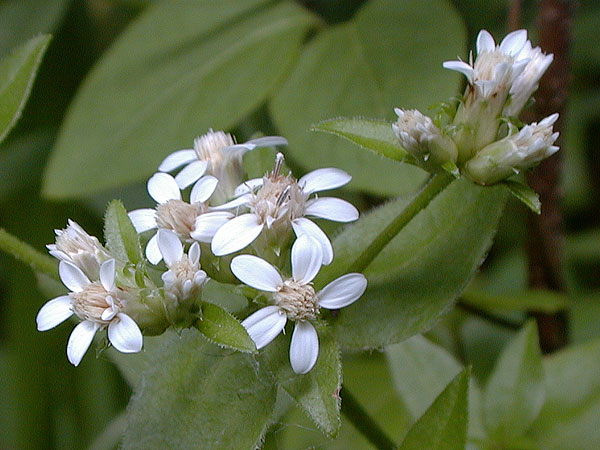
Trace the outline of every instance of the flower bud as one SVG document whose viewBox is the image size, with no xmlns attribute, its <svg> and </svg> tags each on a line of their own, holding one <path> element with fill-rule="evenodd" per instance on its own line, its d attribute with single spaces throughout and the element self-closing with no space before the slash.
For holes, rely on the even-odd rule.
<svg viewBox="0 0 600 450">
<path fill-rule="evenodd" d="M 464 173 L 475 182 L 484 185 L 496 183 L 516 173 L 534 166 L 557 151 L 559 147 L 553 145 L 560 133 L 553 131 L 552 127 L 558 118 L 558 114 L 554 114 L 537 123 L 533 123 L 525 126 L 519 131 L 487 146 L 479 152 L 465 164 Z"/>
<path fill-rule="evenodd" d="M 413 156 L 424 169 L 431 171 L 438 171 L 440 166 L 450 161 L 455 164 L 458 152 L 454 141 L 444 134 L 433 122 L 430 118 L 424 115 L 417 110 L 403 110 L 396 107 L 395 111 L 398 116 L 398 121 L 392 127 L 403 148 Z"/>
</svg>

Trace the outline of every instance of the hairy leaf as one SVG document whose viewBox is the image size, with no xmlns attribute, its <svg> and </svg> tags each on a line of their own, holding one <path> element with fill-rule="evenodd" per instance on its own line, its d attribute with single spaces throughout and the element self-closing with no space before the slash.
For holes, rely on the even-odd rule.
<svg viewBox="0 0 600 450">
<path fill-rule="evenodd" d="M 256 352 L 256 346 L 244 328 L 238 320 L 224 309 L 214 304 L 205 302 L 201 306 L 202 312 L 201 318 L 194 326 L 212 342 L 218 345 L 244 352 Z"/>
<path fill-rule="evenodd" d="M 144 259 L 138 235 L 129 217 L 125 208 L 121 202 L 117 200 L 113 200 L 108 206 L 105 215 L 104 233 L 107 247 L 116 258 L 136 264 L 141 263 Z"/>
</svg>

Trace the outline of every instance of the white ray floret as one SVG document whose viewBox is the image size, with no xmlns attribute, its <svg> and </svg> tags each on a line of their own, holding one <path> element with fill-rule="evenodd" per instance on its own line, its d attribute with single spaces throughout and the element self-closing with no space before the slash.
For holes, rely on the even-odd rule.
<svg viewBox="0 0 600 450">
<path fill-rule="evenodd" d="M 351 222 L 358 218 L 358 210 L 347 201 L 335 198 L 310 196 L 319 191 L 337 188 L 346 184 L 351 180 L 351 176 L 342 170 L 334 168 L 318 169 L 297 180 L 290 175 L 282 175 L 283 156 L 280 152 L 277 156 L 274 170 L 265 177 L 249 181 L 237 187 L 236 192 L 239 197 L 219 208 L 240 208 L 249 211 L 234 218 L 221 227 L 215 234 L 211 244 L 213 253 L 218 256 L 230 254 L 240 250 L 251 244 L 263 231 L 275 236 L 285 236 L 292 228 L 297 237 L 306 234 L 314 238 L 321 247 L 323 255 L 322 264 L 329 264 L 334 256 L 331 244 L 324 232 L 306 216 L 341 222 Z"/>
<path fill-rule="evenodd" d="M 310 371 L 317 361 L 319 349 L 318 335 L 315 328 L 311 322 L 317 318 L 321 308 L 338 309 L 354 302 L 365 292 L 367 279 L 360 273 L 347 274 L 331 282 L 320 291 L 316 293 L 312 283 L 320 268 L 323 256 L 321 247 L 309 235 L 301 235 L 293 245 L 291 255 L 292 277 L 284 280 L 274 266 L 258 257 L 250 255 L 237 256 L 232 260 L 231 269 L 235 276 L 244 283 L 256 289 L 270 293 L 273 304 L 260 309 L 241 322 L 259 349 L 267 345 L 283 330 L 288 319 L 296 321 L 290 347 L 290 362 L 295 373 L 304 374 Z"/>
<path fill-rule="evenodd" d="M 70 362 L 74 365 L 78 365 L 89 347 L 97 331 L 107 327 L 109 340 L 114 347 L 122 353 L 131 353 L 138 352 L 142 349 L 143 339 L 140 329 L 134 320 L 123 311 L 126 305 L 126 301 L 123 297 L 122 292 L 115 284 L 115 259 L 109 259 L 102 264 L 99 271 L 99 280 L 92 283 L 79 267 L 68 261 L 61 261 L 59 265 L 59 272 L 62 282 L 72 292 L 48 301 L 39 311 L 36 319 L 38 331 L 45 331 L 55 327 L 75 314 L 81 321 L 74 329 L 70 336 L 67 346 L 67 355 Z"/>
<path fill-rule="evenodd" d="M 234 138 L 229 134 L 222 131 L 215 131 L 211 129 L 205 134 L 195 139 L 193 149 L 187 149 L 176 151 L 165 158 L 158 168 L 159 172 L 170 172 L 184 166 L 182 170 L 174 177 L 180 189 L 185 189 L 206 174 L 214 176 L 220 181 L 215 196 L 218 204 L 232 197 L 234 188 L 242 182 L 244 174 L 242 163 L 242 156 L 248 151 L 259 147 L 287 145 L 287 140 L 279 136 L 270 136 L 253 139 L 244 143 L 236 144 Z"/>
<path fill-rule="evenodd" d="M 148 208 L 131 211 L 129 216 L 138 234 L 153 229 L 165 229 L 173 231 L 183 242 L 191 242 L 197 240 L 209 243 L 217 229 L 234 215 L 225 211 L 211 215 L 207 202 L 216 189 L 218 181 L 214 176 L 202 176 L 194 186 L 190 194 L 190 203 L 183 201 L 180 189 L 175 180 L 171 175 L 164 173 L 157 173 L 149 179 L 147 186 L 148 193 L 158 204 L 154 210 Z M 146 257 L 153 264 L 157 264 L 163 259 L 157 241 L 157 234 L 154 234 L 148 242 L 146 249 Z M 201 221 L 200 230 L 196 234 L 196 224 L 204 214 L 208 216 Z"/>
</svg>

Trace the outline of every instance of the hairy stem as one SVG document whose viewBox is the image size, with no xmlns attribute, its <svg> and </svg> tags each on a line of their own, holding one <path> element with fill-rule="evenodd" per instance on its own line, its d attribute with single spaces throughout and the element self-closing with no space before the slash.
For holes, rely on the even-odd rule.
<svg viewBox="0 0 600 450">
<path fill-rule="evenodd" d="M 56 260 L 40 252 L 28 244 L 22 241 L 15 236 L 0 227 L 0 249 L 13 256 L 17 259 L 29 265 L 35 271 L 43 273 L 57 280 L 60 280 L 58 273 L 58 264 Z"/>
<path fill-rule="evenodd" d="M 397 448 L 397 445 L 392 441 L 367 412 L 348 389 L 345 386 L 340 393 L 342 400 L 341 411 L 345 416 L 362 435 L 376 448 L 380 450 L 391 450 Z"/>
<path fill-rule="evenodd" d="M 390 241 L 421 211 L 426 208 L 431 201 L 445 188 L 455 179 L 447 173 L 439 173 L 432 176 L 416 195 L 413 198 L 400 215 L 395 218 L 357 258 L 350 266 L 347 272 L 363 272 L 379 254 Z"/>
</svg>

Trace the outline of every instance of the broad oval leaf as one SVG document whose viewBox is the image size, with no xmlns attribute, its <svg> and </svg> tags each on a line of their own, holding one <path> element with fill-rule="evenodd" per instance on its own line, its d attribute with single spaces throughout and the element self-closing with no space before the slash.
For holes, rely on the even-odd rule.
<svg viewBox="0 0 600 450">
<path fill-rule="evenodd" d="M 190 148 L 195 137 L 211 128 L 224 129 L 232 127 L 263 102 L 294 63 L 306 32 L 314 23 L 314 17 L 293 2 L 272 3 L 265 0 L 199 2 L 195 0 L 169 0 L 150 5 L 107 52 L 88 76 L 73 103 L 60 133 L 46 173 L 44 193 L 51 197 L 84 197 L 96 192 L 140 180 L 154 172 L 163 157 L 177 149 Z"/>
<path fill-rule="evenodd" d="M 332 437 L 336 435 L 341 424 L 340 415 L 340 399 L 339 394 L 342 379 L 340 355 L 337 343 L 329 330 L 322 325 L 316 324 L 319 338 L 319 358 L 311 371 L 304 375 L 295 374 L 291 368 L 289 357 L 289 336 L 279 336 L 260 353 L 265 366 L 273 375 L 275 382 L 284 389 L 323 432 Z"/>
<path fill-rule="evenodd" d="M 429 329 L 462 291 L 483 260 L 494 236 L 506 199 L 505 189 L 498 187 L 479 187 L 463 179 L 452 183 L 423 210 L 389 243 L 364 272 L 369 282 L 366 293 L 353 304 L 341 310 L 333 321 L 334 334 L 342 346 L 355 349 L 376 348 L 398 342 Z M 315 284 L 323 283 L 347 272 L 353 261 L 386 227 L 395 217 L 402 213 L 407 204 L 406 199 L 397 199 L 362 217 L 358 222 L 346 228 L 334 241 L 334 262 L 323 268 Z"/>
<path fill-rule="evenodd" d="M 468 419 L 468 401 L 470 369 L 466 369 L 457 375 L 435 400 L 431 406 L 408 432 L 399 450 L 465 450 Z"/>
<path fill-rule="evenodd" d="M 138 235 L 132 223 L 122 202 L 114 199 L 108 206 L 105 214 L 104 233 L 107 246 L 113 256 L 123 261 L 128 261 L 135 265 L 145 260 L 144 259 Z"/>
<path fill-rule="evenodd" d="M 0 61 L 0 143 L 4 139 L 19 119 L 28 98 L 44 54 L 51 39 L 51 35 L 40 35 L 31 39 Z"/>
<path fill-rule="evenodd" d="M 179 335 L 171 331 L 160 337 L 160 344 L 149 354 L 144 355 L 146 371 L 141 375 L 141 380 L 134 385 L 134 393 L 128 408 L 127 429 L 122 442 L 122 450 L 157 450 L 168 449 L 180 450 L 197 449 L 209 450 L 236 449 L 250 449 L 258 446 L 271 419 L 276 398 L 276 388 L 269 378 L 258 372 L 255 361 L 248 355 L 238 352 L 224 351 L 207 343 L 196 329 L 187 329 Z"/>
<path fill-rule="evenodd" d="M 202 315 L 200 320 L 196 322 L 195 327 L 207 338 L 212 342 L 220 346 L 244 352 L 256 352 L 256 347 L 246 330 L 236 318 L 221 307 L 211 303 L 204 302 L 201 307 L 202 311 Z"/>
<path fill-rule="evenodd" d="M 545 384 L 544 373 L 535 322 L 530 321 L 511 341 L 502 352 L 488 381 L 484 395 L 484 423 L 491 437 L 500 443 L 509 442 L 514 438 L 523 435 L 537 417 L 543 405 L 545 398 Z"/>
<path fill-rule="evenodd" d="M 362 190 L 380 195 L 393 195 L 414 191 L 414 186 L 425 178 L 422 170 L 374 155 L 338 138 L 309 132 L 311 125 L 321 120 L 342 116 L 380 117 L 389 120 L 395 118 L 393 107 L 418 108 L 425 112 L 428 106 L 446 99 L 455 94 L 459 86 L 460 77 L 441 68 L 442 61 L 464 54 L 465 34 L 463 23 L 449 1 L 431 0 L 425 9 L 420 0 L 374 0 L 365 3 L 349 22 L 323 31 L 308 45 L 290 77 L 270 104 L 274 120 L 280 131 L 289 141 L 288 153 L 300 164 L 309 169 L 332 166 L 347 170 L 354 177 L 349 189 Z"/>
</svg>

